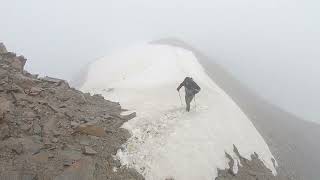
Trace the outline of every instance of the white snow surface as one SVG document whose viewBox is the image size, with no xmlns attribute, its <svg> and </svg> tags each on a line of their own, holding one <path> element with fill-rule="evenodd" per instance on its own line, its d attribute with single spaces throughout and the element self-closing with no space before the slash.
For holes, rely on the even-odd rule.
<svg viewBox="0 0 320 180">
<path fill-rule="evenodd" d="M 118 151 L 117 156 L 123 165 L 135 168 L 139 172 L 148 180 L 163 180 L 171 176 L 176 180 L 213 180 L 217 175 L 217 168 L 224 169 L 229 167 L 225 152 L 229 153 L 235 160 L 240 161 L 233 151 L 233 144 L 237 147 L 241 155 L 247 159 L 251 159 L 250 155 L 256 152 L 267 167 L 276 175 L 276 171 L 271 159 L 274 158 L 265 142 L 248 118 L 226 93 L 213 82 L 206 73 L 192 52 L 180 48 L 167 45 L 142 44 L 115 53 L 99 60 L 90 65 L 87 78 L 81 90 L 88 92 L 101 94 L 107 99 L 120 102 L 123 107 L 137 112 L 137 117 L 122 125 L 131 132 L 132 136 L 124 146 Z M 202 89 L 200 93 L 196 95 L 196 102 L 193 101 L 191 112 L 185 112 L 184 89 L 180 89 L 183 106 L 180 101 L 179 95 L 176 89 L 186 76 L 191 76 Z M 237 172 L 238 166 L 232 167 Z"/>
</svg>

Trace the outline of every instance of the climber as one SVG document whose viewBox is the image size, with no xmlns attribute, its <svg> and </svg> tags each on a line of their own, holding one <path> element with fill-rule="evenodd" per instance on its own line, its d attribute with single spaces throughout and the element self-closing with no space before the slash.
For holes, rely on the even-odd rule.
<svg viewBox="0 0 320 180">
<path fill-rule="evenodd" d="M 182 83 L 178 86 L 177 91 L 179 92 L 180 89 L 183 85 L 185 88 L 185 97 L 186 107 L 186 111 L 190 112 L 190 104 L 195 95 L 196 94 L 200 92 L 201 88 L 195 83 L 191 77 L 186 77 Z"/>
</svg>

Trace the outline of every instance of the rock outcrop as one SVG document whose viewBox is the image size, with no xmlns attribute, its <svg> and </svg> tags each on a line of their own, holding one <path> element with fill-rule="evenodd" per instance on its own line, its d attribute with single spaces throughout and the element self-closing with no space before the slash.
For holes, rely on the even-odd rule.
<svg viewBox="0 0 320 180">
<path fill-rule="evenodd" d="M 238 157 L 239 161 L 235 161 L 230 155 L 226 153 L 226 156 L 229 160 L 229 169 L 222 170 L 218 169 L 218 176 L 215 180 L 289 180 L 291 179 L 281 174 L 274 176 L 271 171 L 267 168 L 266 168 L 264 164 L 259 158 L 258 154 L 255 154 L 257 153 L 251 155 L 251 160 L 246 159 L 240 155 L 240 154 L 238 150 L 234 145 L 233 150 L 237 157 Z"/>
<path fill-rule="evenodd" d="M 7 50 L 4 44 L 0 42 L 0 54 L 7 53 Z"/>
<path fill-rule="evenodd" d="M 115 160 L 114 156 L 119 148 L 129 137 L 128 132 L 119 127 L 126 121 L 134 116 L 130 116 L 124 118 L 119 114 L 124 111 L 118 103 L 105 100 L 101 95 L 95 95 L 85 94 L 75 89 L 69 87 L 68 83 L 63 80 L 48 77 L 40 78 L 25 71 L 24 66 L 27 60 L 22 56 L 18 56 L 14 53 L 8 52 L 3 44 L 0 42 L 0 180 L 15 179 L 45 180 L 50 179 L 54 180 L 75 179 L 83 180 L 106 179 L 143 179 L 143 177 L 133 170 L 121 167 L 119 162 Z"/>
</svg>

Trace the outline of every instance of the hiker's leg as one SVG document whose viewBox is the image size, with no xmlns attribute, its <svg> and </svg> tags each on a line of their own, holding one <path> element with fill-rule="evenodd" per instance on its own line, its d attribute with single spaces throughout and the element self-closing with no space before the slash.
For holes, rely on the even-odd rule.
<svg viewBox="0 0 320 180">
<path fill-rule="evenodd" d="M 189 98 L 189 112 L 190 110 L 190 106 L 192 105 L 190 105 L 194 97 L 194 95 L 190 95 Z"/>
<path fill-rule="evenodd" d="M 187 94 L 185 97 L 186 107 L 186 111 L 189 111 L 190 110 L 190 106 L 189 97 Z"/>
<path fill-rule="evenodd" d="M 190 103 L 188 103 L 186 107 L 186 111 L 189 112 L 190 110 Z"/>
<path fill-rule="evenodd" d="M 185 98 L 186 104 L 186 111 L 188 111 L 189 113 L 190 109 L 190 104 L 194 96 L 194 95 L 191 90 L 187 89 L 186 90 Z"/>
<path fill-rule="evenodd" d="M 190 93 L 187 97 L 186 95 L 186 102 L 187 106 L 186 109 L 189 113 L 190 109 L 190 105 L 192 100 L 194 96 L 195 95 L 190 95 Z"/>
</svg>

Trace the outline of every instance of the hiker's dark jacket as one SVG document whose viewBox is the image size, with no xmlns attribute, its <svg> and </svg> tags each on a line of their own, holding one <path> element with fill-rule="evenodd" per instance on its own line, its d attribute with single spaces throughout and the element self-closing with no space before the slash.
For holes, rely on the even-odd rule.
<svg viewBox="0 0 320 180">
<path fill-rule="evenodd" d="M 186 90 L 187 91 L 192 93 L 193 95 L 198 93 L 201 89 L 193 80 L 192 78 L 188 77 L 186 77 L 182 83 L 181 83 L 177 89 L 179 91 L 182 86 L 184 86 Z"/>
</svg>

